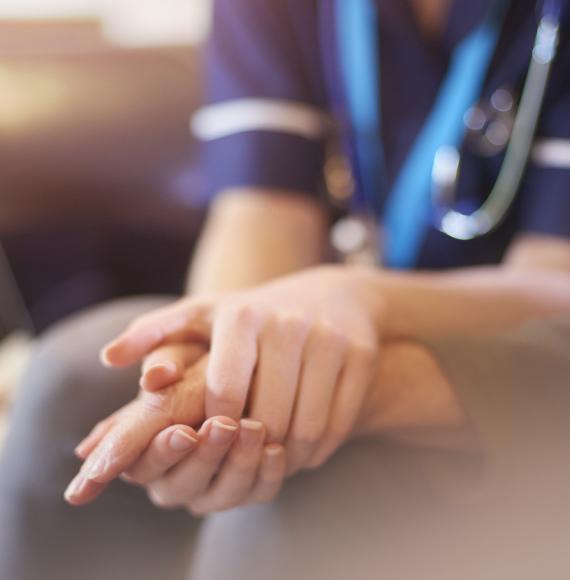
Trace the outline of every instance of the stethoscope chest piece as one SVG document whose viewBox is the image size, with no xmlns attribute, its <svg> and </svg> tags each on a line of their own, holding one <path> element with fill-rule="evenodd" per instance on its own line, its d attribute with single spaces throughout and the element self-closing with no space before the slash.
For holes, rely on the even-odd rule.
<svg viewBox="0 0 570 580">
<path fill-rule="evenodd" d="M 494 92 L 488 102 L 483 102 L 468 109 L 464 116 L 464 123 L 466 130 L 466 146 L 479 156 L 488 157 L 496 156 L 505 150 L 511 136 L 515 118 L 515 99 L 511 90 L 505 87 Z"/>
</svg>

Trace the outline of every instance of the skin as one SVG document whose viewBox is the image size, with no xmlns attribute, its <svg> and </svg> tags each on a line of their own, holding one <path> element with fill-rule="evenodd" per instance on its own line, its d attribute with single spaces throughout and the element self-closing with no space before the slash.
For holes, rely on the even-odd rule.
<svg viewBox="0 0 570 580">
<path fill-rule="evenodd" d="M 516 267 L 504 266 L 439 274 L 406 274 L 336 266 L 314 267 L 239 291 L 228 291 L 228 284 L 215 294 L 199 293 L 137 320 L 104 351 L 103 359 L 112 366 L 125 366 L 147 357 L 141 382 L 145 389 L 141 394 L 142 410 L 123 416 L 109 432 L 99 430 L 96 445 L 85 454 L 86 461 L 79 476 L 102 487 L 133 465 L 159 432 L 168 427 L 167 421 L 198 427 L 206 417 L 222 416 L 239 422 L 247 405 L 247 416 L 267 426 L 266 443 L 284 446 L 288 473 L 322 464 L 344 442 L 365 427 L 357 423 L 382 356 L 379 346 L 402 340 L 416 340 L 436 334 L 496 332 L 532 317 L 554 314 L 569 308 L 568 273 L 551 265 L 537 276 L 537 252 L 528 252 L 524 266 L 519 245 Z M 183 351 L 188 344 L 209 350 L 209 358 L 204 362 L 203 403 L 191 403 L 187 410 L 182 402 L 193 400 L 184 394 L 186 366 L 195 354 Z M 165 416 L 160 405 L 189 414 Z M 84 493 L 75 494 L 71 500 L 79 505 L 85 501 Z M 291 206 L 293 213 L 303 206 L 296 196 Z M 148 409 L 161 413 L 160 420 L 148 417 Z M 420 399 L 408 401 L 408 406 L 420 408 Z M 242 214 L 236 220 L 235 227 L 241 229 Z M 228 215 L 217 223 L 228 224 Z M 304 227 L 310 226 L 303 211 Z M 280 210 L 286 200 L 279 198 Z"/>
<path fill-rule="evenodd" d="M 494 332 L 535 316 L 553 314 L 569 307 L 570 246 L 566 240 L 545 236 L 521 236 L 513 243 L 502 266 L 434 276 L 420 275 L 404 276 L 316 269 L 297 277 L 288 275 L 320 264 L 326 252 L 326 213 L 316 204 L 285 191 L 259 196 L 256 190 L 226 191 L 215 204 L 192 270 L 191 287 L 192 298 L 137 322 L 103 353 L 106 364 L 119 367 L 145 358 L 140 395 L 131 408 L 104 422 L 79 446 L 78 453 L 87 462 L 67 493 L 69 502 L 79 505 L 95 498 L 109 480 L 125 471 L 130 482 L 146 486 L 151 500 L 161 507 L 182 506 L 199 515 L 253 502 L 270 500 L 278 493 L 286 474 L 322 464 L 343 442 L 356 435 L 379 434 L 415 444 L 469 447 L 476 441 L 457 402 L 452 388 L 430 353 L 415 340 L 435 334 Z M 441 35 L 451 0 L 410 0 L 422 34 L 434 41 Z M 186 419 L 159 432 L 167 408 L 170 421 Z M 228 415 L 206 420 L 197 433 L 189 426 L 217 413 Z M 257 289 L 261 283 L 286 276 L 282 282 Z M 209 350 L 209 357 L 200 358 L 196 345 Z M 240 421 L 245 409 L 254 420 Z"/>
<path fill-rule="evenodd" d="M 286 455 L 281 445 L 264 445 L 265 429 L 262 423 L 245 419 L 238 423 L 224 416 L 207 420 L 198 432 L 183 424 L 173 425 L 161 431 L 139 455 L 131 468 L 120 476 L 127 482 L 146 487 L 152 502 L 163 508 L 183 507 L 196 516 L 247 504 L 272 500 L 281 488 L 286 472 Z M 465 420 L 452 388 L 444 374 L 425 347 L 409 342 L 398 342 L 387 346 L 368 393 L 351 438 L 381 434 L 407 444 L 439 446 L 470 449 L 476 446 L 475 435 Z M 66 499 L 76 505 L 90 501 L 104 489 L 105 484 L 88 480 L 81 473 L 70 487 Z M 109 421 L 121 424 L 121 413 L 132 413 L 132 403 L 99 426 L 76 448 L 79 457 L 86 457 L 112 427 Z M 188 385 L 203 384 L 203 364 L 199 362 L 193 368 Z M 222 422 L 221 440 L 211 442 L 212 426 Z"/>
</svg>

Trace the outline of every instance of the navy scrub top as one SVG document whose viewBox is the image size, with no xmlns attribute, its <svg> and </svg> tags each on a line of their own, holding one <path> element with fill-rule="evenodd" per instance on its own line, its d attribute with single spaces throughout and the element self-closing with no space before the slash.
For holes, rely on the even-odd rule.
<svg viewBox="0 0 570 580">
<path fill-rule="evenodd" d="M 215 0 L 213 33 L 207 52 L 207 103 L 194 120 L 195 133 L 205 142 L 205 157 L 213 191 L 240 186 L 295 190 L 311 196 L 320 192 L 330 116 L 345 135 L 350 135 L 338 62 L 331 0 Z M 570 237 L 570 21 L 566 12 L 559 54 L 551 78 L 533 155 L 515 206 L 504 223 L 491 235 L 472 241 L 456 241 L 432 229 L 427 235 L 418 266 L 431 269 L 498 263 L 515 235 L 522 232 Z M 392 182 L 433 105 L 454 48 L 484 18 L 489 0 L 454 0 L 444 34 L 436 44 L 426 39 L 418 29 L 408 2 L 397 0 L 378 0 L 381 45 L 383 127 L 388 179 Z M 535 0 L 514 0 L 481 98 L 488 99 L 498 88 L 509 87 L 519 96 L 527 72 L 537 24 Z M 486 198 L 497 176 L 502 156 L 486 159 L 466 153 L 464 157 L 459 197 L 474 208 Z"/>
</svg>

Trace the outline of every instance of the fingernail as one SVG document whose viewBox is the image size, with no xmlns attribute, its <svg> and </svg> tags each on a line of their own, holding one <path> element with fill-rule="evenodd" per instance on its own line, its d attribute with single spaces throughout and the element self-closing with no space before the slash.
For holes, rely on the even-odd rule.
<svg viewBox="0 0 570 580">
<path fill-rule="evenodd" d="M 170 437 L 169 444 L 172 450 L 178 452 L 183 452 L 188 450 L 192 448 L 198 441 L 198 440 L 191 436 L 187 433 L 177 428 Z"/>
<path fill-rule="evenodd" d="M 153 375 L 159 374 L 162 381 L 167 380 L 171 378 L 176 375 L 178 371 L 178 367 L 173 363 L 168 361 L 166 362 L 157 364 L 151 367 L 145 372 L 141 378 L 140 385 L 143 389 L 152 388 L 153 386 L 148 383 L 150 377 Z"/>
<path fill-rule="evenodd" d="M 64 496 L 66 500 L 70 500 L 76 497 L 80 494 L 84 487 L 86 483 L 85 479 L 82 475 L 78 474 L 71 482 L 65 491 Z"/>
<path fill-rule="evenodd" d="M 171 376 L 175 374 L 178 370 L 176 364 L 170 361 L 165 361 L 167 362 L 157 364 L 153 366 L 148 369 L 147 374 L 151 372 L 161 372 L 166 375 Z"/>
<path fill-rule="evenodd" d="M 265 448 L 265 454 L 271 457 L 276 457 L 282 454 L 283 452 L 283 448 L 281 445 L 275 444 L 274 445 L 270 445 Z"/>
<path fill-rule="evenodd" d="M 254 420 L 246 419 L 240 422 L 240 444 L 246 447 L 255 447 L 261 443 L 261 432 L 263 428 L 263 423 Z"/>
<path fill-rule="evenodd" d="M 237 426 L 229 425 L 223 423 L 217 420 L 214 420 L 210 432 L 210 437 L 212 441 L 216 444 L 220 445 L 224 445 L 230 443 L 234 437 L 237 430 Z"/>
<path fill-rule="evenodd" d="M 258 431 L 262 430 L 263 426 L 262 422 L 250 419 L 243 419 L 242 418 L 241 423 L 242 428 L 253 431 Z"/>
<path fill-rule="evenodd" d="M 108 357 L 108 353 L 111 348 L 112 345 L 108 345 L 105 347 L 100 351 L 99 358 L 102 365 L 108 368 L 109 368 L 113 367 Z"/>
<path fill-rule="evenodd" d="M 107 461 L 104 457 L 99 459 L 93 464 L 86 469 L 85 477 L 90 480 L 94 480 L 98 478 L 106 472 L 107 468 Z"/>
</svg>

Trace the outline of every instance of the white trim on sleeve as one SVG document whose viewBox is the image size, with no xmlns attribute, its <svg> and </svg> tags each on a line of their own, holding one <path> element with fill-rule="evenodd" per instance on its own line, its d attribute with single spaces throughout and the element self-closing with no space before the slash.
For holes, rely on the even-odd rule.
<svg viewBox="0 0 570 580">
<path fill-rule="evenodd" d="M 205 107 L 196 112 L 191 121 L 191 129 L 194 136 L 203 141 L 210 141 L 245 132 L 256 131 L 264 131 L 284 133 L 302 137 L 311 140 L 319 140 L 325 136 L 329 129 L 330 123 L 329 117 L 319 109 L 305 104 L 292 101 L 281 100 L 259 99 L 252 98 L 230 101 Z"/>
<path fill-rule="evenodd" d="M 532 156 L 532 161 L 539 166 L 553 168 L 570 169 L 570 139 L 542 139 L 537 141 L 533 149 Z"/>
</svg>

